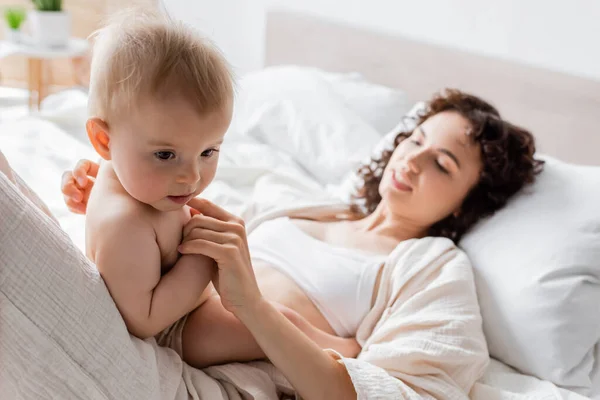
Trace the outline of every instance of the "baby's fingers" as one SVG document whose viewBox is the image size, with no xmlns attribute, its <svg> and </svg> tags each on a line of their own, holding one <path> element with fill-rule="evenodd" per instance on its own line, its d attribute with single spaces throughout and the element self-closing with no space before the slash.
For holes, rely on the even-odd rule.
<svg viewBox="0 0 600 400">
<path fill-rule="evenodd" d="M 74 169 L 73 172 L 74 177 L 77 183 L 81 187 L 86 187 L 89 177 L 95 178 L 97 175 L 99 166 L 98 164 L 86 159 L 81 159 L 83 160 L 79 160 Z"/>
<path fill-rule="evenodd" d="M 86 186 L 88 178 L 87 175 L 89 160 L 80 160 L 75 167 L 72 173 L 74 179 L 77 185 L 82 188 Z"/>
<path fill-rule="evenodd" d="M 68 171 L 63 174 L 61 182 L 61 190 L 65 197 L 79 202 L 83 200 L 83 195 L 81 189 L 77 185 L 73 176 L 71 172 Z"/>
<path fill-rule="evenodd" d="M 78 214 L 85 214 L 86 210 L 86 205 L 81 202 L 77 202 L 72 199 L 72 198 L 65 196 L 65 199 L 64 199 L 68 209 L 72 212 Z"/>
</svg>

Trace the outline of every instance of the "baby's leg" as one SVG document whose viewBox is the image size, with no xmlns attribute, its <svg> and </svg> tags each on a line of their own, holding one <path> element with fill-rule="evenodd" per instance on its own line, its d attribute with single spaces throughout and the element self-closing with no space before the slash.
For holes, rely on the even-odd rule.
<svg viewBox="0 0 600 400">
<path fill-rule="evenodd" d="M 230 362 L 245 362 L 265 358 L 265 354 L 256 342 L 249 330 L 231 313 L 224 309 L 218 296 L 211 296 L 198 308 L 189 315 L 183 330 L 183 359 L 189 364 L 198 368 Z M 327 333 L 313 326 L 298 313 L 277 303 L 273 303 L 278 310 L 320 347 L 333 349 L 346 357 L 355 357 L 360 351 L 360 347 L 353 338 L 342 338 Z"/>
<path fill-rule="evenodd" d="M 182 337 L 183 357 L 184 361 L 193 366 L 199 368 L 231 362 L 244 362 L 264 358 L 264 354 L 247 328 L 231 313 L 223 307 L 219 297 L 212 295 L 204 303 L 190 314 L 183 329 Z"/>
</svg>

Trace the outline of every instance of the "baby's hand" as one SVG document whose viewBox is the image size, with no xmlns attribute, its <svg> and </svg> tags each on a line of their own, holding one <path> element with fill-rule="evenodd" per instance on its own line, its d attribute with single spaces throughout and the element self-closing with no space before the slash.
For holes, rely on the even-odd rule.
<svg viewBox="0 0 600 400">
<path fill-rule="evenodd" d="M 99 165 L 92 161 L 83 159 L 78 162 L 73 171 L 65 171 L 62 177 L 61 190 L 64 196 L 64 200 L 69 210 L 75 213 L 82 214 L 86 214 L 87 203 L 98 172 Z"/>
</svg>

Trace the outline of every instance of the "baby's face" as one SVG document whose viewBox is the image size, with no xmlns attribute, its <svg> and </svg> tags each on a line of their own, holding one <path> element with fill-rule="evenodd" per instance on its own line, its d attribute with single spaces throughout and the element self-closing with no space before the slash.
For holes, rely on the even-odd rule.
<svg viewBox="0 0 600 400">
<path fill-rule="evenodd" d="M 185 100 L 175 98 L 165 102 L 148 101 L 138 105 L 136 111 L 122 121 L 110 127 L 110 151 L 113 167 L 122 185 L 132 197 L 161 211 L 172 211 L 181 208 L 192 198 L 202 192 L 213 179 L 216 171 L 221 143 L 231 121 L 232 105 L 223 110 L 201 115 Z"/>
</svg>

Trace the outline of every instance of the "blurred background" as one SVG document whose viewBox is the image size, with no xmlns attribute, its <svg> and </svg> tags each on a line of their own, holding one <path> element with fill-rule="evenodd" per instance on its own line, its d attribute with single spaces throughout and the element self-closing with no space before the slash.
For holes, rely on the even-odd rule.
<svg viewBox="0 0 600 400">
<path fill-rule="evenodd" d="M 388 0 L 163 0 L 162 4 L 172 15 L 196 26 L 215 41 L 225 53 L 240 75 L 261 68 L 264 62 L 266 12 L 273 9 L 292 10 L 315 15 L 328 20 L 379 32 L 518 62 L 600 81 L 600 2 L 596 0 L 485 0 L 428 0 L 422 1 Z M 100 25 L 104 17 L 117 9 L 134 5 L 154 3 L 158 0 L 63 0 L 62 9 L 70 14 L 71 36 L 85 38 Z M 58 59 L 44 65 L 44 74 L 52 78 L 47 82 L 53 87 L 66 87 L 78 84 L 85 85 L 86 77 L 85 59 Z M 0 72 L 3 86 L 27 87 L 26 57 L 13 55 L 0 60 Z M 7 9 L 21 8 L 29 12 L 35 8 L 35 2 L 30 0 L 0 0 L 0 8 Z M 31 22 L 27 17 L 21 29 L 28 32 Z M 6 28 L 2 32 L 4 40 L 8 37 Z M 4 24 L 8 25 L 6 14 Z"/>
</svg>

